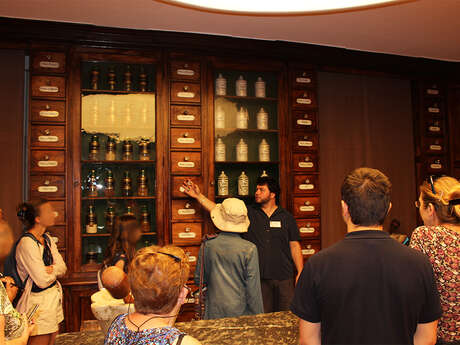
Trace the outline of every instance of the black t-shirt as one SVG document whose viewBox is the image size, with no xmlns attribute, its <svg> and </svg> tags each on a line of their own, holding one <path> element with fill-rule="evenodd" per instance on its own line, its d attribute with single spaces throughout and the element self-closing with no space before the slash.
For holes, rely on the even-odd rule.
<svg viewBox="0 0 460 345">
<path fill-rule="evenodd" d="M 295 219 L 289 212 L 279 206 L 269 218 L 263 210 L 258 205 L 248 206 L 248 215 L 250 222 L 248 232 L 243 234 L 243 238 L 253 243 L 257 246 L 259 258 L 260 273 L 261 279 L 265 279 L 284 280 L 293 278 L 294 272 L 294 265 L 290 249 L 290 241 L 300 241 L 300 234 Z"/>
<path fill-rule="evenodd" d="M 430 262 L 423 254 L 400 244 L 383 231 L 367 230 L 348 233 L 345 239 L 311 257 L 306 264 L 296 287 L 295 296 L 291 306 L 292 312 L 304 320 L 314 323 L 321 322 L 321 330 L 322 344 L 412 344 L 415 331 L 418 323 L 427 323 L 437 320 L 442 313 L 435 280 Z"/>
</svg>

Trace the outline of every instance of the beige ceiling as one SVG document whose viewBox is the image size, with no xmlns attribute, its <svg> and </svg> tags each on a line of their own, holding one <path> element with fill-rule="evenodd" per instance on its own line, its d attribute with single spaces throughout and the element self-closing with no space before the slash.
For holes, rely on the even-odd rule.
<svg viewBox="0 0 460 345">
<path fill-rule="evenodd" d="M 177 7 L 150 0 L 14 0 L 0 0 L 0 16 L 33 19 L 92 24 L 102 26 L 215 34 L 239 37 L 311 43 L 360 50 L 455 61 L 460 61 L 460 0 L 419 0 L 394 6 L 344 13 L 310 16 L 278 17 L 255 17 L 218 14 Z"/>
</svg>

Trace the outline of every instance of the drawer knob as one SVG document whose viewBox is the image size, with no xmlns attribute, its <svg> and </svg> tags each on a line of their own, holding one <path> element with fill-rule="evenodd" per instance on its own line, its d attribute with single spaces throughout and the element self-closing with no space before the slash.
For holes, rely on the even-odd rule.
<svg viewBox="0 0 460 345">
<path fill-rule="evenodd" d="M 184 231 L 187 232 L 185 233 L 191 232 L 191 228 L 190 227 L 186 227 Z"/>
<path fill-rule="evenodd" d="M 188 86 L 184 86 L 183 89 L 184 91 L 188 91 L 189 89 L 189 87 Z"/>
<path fill-rule="evenodd" d="M 187 202 L 185 205 L 185 209 L 186 207 L 187 209 L 191 207 L 191 204 Z"/>
<path fill-rule="evenodd" d="M 307 98 L 306 97 L 309 95 L 305 92 L 304 92 L 303 97 Z"/>
<path fill-rule="evenodd" d="M 46 85 L 49 86 L 51 85 L 51 81 L 50 80 L 46 80 Z"/>
<path fill-rule="evenodd" d="M 189 161 L 190 159 L 187 155 L 185 158 L 184 156 L 184 161 Z"/>
<path fill-rule="evenodd" d="M 50 181 L 49 180 L 45 180 L 44 183 L 44 185 L 49 185 L 50 183 Z"/>
<path fill-rule="evenodd" d="M 51 55 L 46 55 L 46 59 L 48 60 L 51 60 Z"/>
<path fill-rule="evenodd" d="M 51 108 L 49 104 L 46 104 L 45 107 L 46 110 L 50 110 Z"/>
<path fill-rule="evenodd" d="M 310 116 L 308 114 L 304 114 L 304 118 L 306 119 Z"/>
<path fill-rule="evenodd" d="M 184 66 L 184 68 L 188 68 L 189 67 L 188 63 L 185 63 Z"/>
<path fill-rule="evenodd" d="M 307 74 L 308 73 L 304 72 L 303 71 L 302 76 L 306 76 Z"/>
<path fill-rule="evenodd" d="M 186 131 L 183 135 L 183 137 L 187 138 L 189 135 L 188 131 L 187 133 Z"/>
<path fill-rule="evenodd" d="M 306 157 L 305 157 L 304 161 L 308 162 L 310 159 L 308 156 Z"/>
<path fill-rule="evenodd" d="M 50 157 L 47 155 L 45 155 L 43 159 L 43 160 L 48 161 Z"/>
<path fill-rule="evenodd" d="M 309 227 L 311 226 L 311 223 L 307 223 L 306 226 Z"/>
<path fill-rule="evenodd" d="M 211 186 L 214 186 L 215 184 L 214 180 L 213 182 L 212 180 L 210 183 Z"/>
<path fill-rule="evenodd" d="M 307 136 L 302 137 L 306 140 L 310 137 Z"/>
<path fill-rule="evenodd" d="M 183 115 L 187 115 L 190 113 L 186 110 L 184 110 Z"/>
<path fill-rule="evenodd" d="M 48 129 L 46 129 L 42 132 L 46 135 L 49 135 L 50 134 L 50 130 Z"/>
<path fill-rule="evenodd" d="M 307 245 L 307 249 L 310 249 L 311 247 L 311 245 Z"/>
<path fill-rule="evenodd" d="M 309 206 L 307 205 L 310 205 L 310 201 L 306 201 L 305 204 L 305 205 Z"/>
<path fill-rule="evenodd" d="M 309 184 L 310 182 L 309 178 L 308 180 L 307 178 L 305 181 L 306 184 Z"/>
</svg>

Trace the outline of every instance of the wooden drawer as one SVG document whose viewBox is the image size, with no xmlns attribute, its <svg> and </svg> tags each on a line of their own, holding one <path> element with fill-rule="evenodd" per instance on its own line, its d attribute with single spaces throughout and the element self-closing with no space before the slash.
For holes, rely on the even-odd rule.
<svg viewBox="0 0 460 345">
<path fill-rule="evenodd" d="M 56 218 L 55 219 L 55 224 L 58 225 L 62 225 L 66 224 L 65 204 L 65 202 L 63 201 L 50 201 L 50 203 L 52 206 L 54 210 Z"/>
<path fill-rule="evenodd" d="M 201 129 L 179 128 L 171 128 L 171 148 L 186 149 L 196 148 L 197 149 L 201 148 Z"/>
<path fill-rule="evenodd" d="M 30 192 L 31 198 L 65 198 L 65 180 L 64 176 L 43 175 L 45 176 L 30 176 Z"/>
<path fill-rule="evenodd" d="M 201 152 L 171 152 L 171 170 L 172 174 L 179 175 L 201 175 Z"/>
<path fill-rule="evenodd" d="M 32 76 L 31 83 L 32 97 L 55 97 L 64 98 L 66 94 L 66 90 L 65 86 L 66 82 L 64 77 L 46 76 Z"/>
<path fill-rule="evenodd" d="M 31 164 L 30 167 L 32 172 L 65 172 L 65 151 L 55 151 L 35 150 L 31 150 L 31 155 L 30 160 Z"/>
<path fill-rule="evenodd" d="M 293 151 L 302 152 L 314 150 L 318 150 L 318 136 L 317 134 L 298 132 L 294 132 L 292 135 L 292 147 Z"/>
<path fill-rule="evenodd" d="M 292 82 L 293 88 L 298 89 L 310 88 L 315 86 L 316 84 L 316 75 L 314 71 L 308 70 L 298 70 L 293 72 L 293 78 Z"/>
<path fill-rule="evenodd" d="M 173 176 L 172 179 L 172 191 L 171 189 L 172 198 L 188 198 L 188 196 L 180 190 L 180 188 L 183 184 L 184 180 L 189 179 L 196 184 L 197 184 L 202 192 L 204 191 L 203 182 L 203 178 L 200 176 Z"/>
<path fill-rule="evenodd" d="M 171 102 L 188 103 L 199 103 L 201 99 L 200 94 L 200 84 L 196 83 L 172 82 L 171 85 Z"/>
<path fill-rule="evenodd" d="M 317 129 L 317 120 L 316 112 L 312 110 L 306 110 L 302 111 L 293 111 L 293 128 L 295 129 L 307 131 L 316 131 Z"/>
<path fill-rule="evenodd" d="M 306 218 L 318 216 L 320 215 L 320 197 L 294 197 L 293 203 L 294 205 L 293 215 L 297 218 Z"/>
<path fill-rule="evenodd" d="M 443 138 L 429 138 L 426 137 L 422 139 L 423 145 L 423 151 L 430 154 L 441 154 L 445 152 L 446 150 L 445 146 L 445 142 Z"/>
<path fill-rule="evenodd" d="M 293 90 L 292 95 L 293 95 L 292 104 L 294 108 L 302 108 L 307 107 L 316 106 L 316 96 L 314 91 L 310 90 Z"/>
<path fill-rule="evenodd" d="M 193 220 L 202 220 L 202 207 L 196 200 L 186 199 L 181 199 L 177 200 L 172 200 L 172 208 L 171 206 L 172 220 L 177 221 L 184 220 L 182 221 Z"/>
<path fill-rule="evenodd" d="M 430 116 L 425 116 L 424 121 L 424 129 L 425 135 L 430 136 L 437 136 L 437 137 L 441 136 L 441 137 L 445 135 L 444 119 Z"/>
<path fill-rule="evenodd" d="M 319 182 L 318 175 L 294 175 L 294 186 L 293 190 L 294 194 L 318 194 L 319 192 Z"/>
<path fill-rule="evenodd" d="M 171 79 L 176 80 L 191 80 L 196 81 L 200 79 L 200 62 L 183 61 L 179 61 L 175 60 L 176 61 L 171 61 L 170 65 L 170 69 Z"/>
<path fill-rule="evenodd" d="M 182 248 L 187 256 L 188 258 L 188 262 L 190 266 L 190 272 L 189 277 L 193 278 L 195 271 L 196 266 L 198 259 L 200 246 L 188 246 Z"/>
<path fill-rule="evenodd" d="M 31 100 L 31 122 L 37 121 L 50 122 L 65 122 L 65 102 L 61 101 L 47 101 Z"/>
<path fill-rule="evenodd" d="M 319 241 L 304 240 L 302 241 L 301 242 L 301 249 L 304 260 L 306 260 L 321 250 L 321 245 Z"/>
<path fill-rule="evenodd" d="M 32 72 L 59 73 L 65 73 L 66 67 L 66 57 L 65 53 L 59 52 L 34 52 L 32 60 Z"/>
<path fill-rule="evenodd" d="M 202 233 L 202 223 L 172 223 L 172 243 L 175 245 L 191 245 L 195 244 L 199 245 L 201 243 Z"/>
<path fill-rule="evenodd" d="M 48 231 L 53 241 L 54 240 L 55 241 L 58 248 L 59 249 L 65 248 L 66 247 L 66 243 L 65 238 L 66 238 L 65 233 L 66 230 L 64 226 L 52 226 L 54 227 L 48 228 Z"/>
<path fill-rule="evenodd" d="M 296 221 L 299 229 L 300 235 L 303 238 L 316 238 L 320 236 L 320 221 L 321 220 L 313 218 L 315 219 L 297 219 Z"/>
<path fill-rule="evenodd" d="M 61 148 L 65 147 L 65 126 L 57 126 L 35 125 L 31 125 L 31 131 L 30 144 L 34 147 L 57 147 Z"/>
<path fill-rule="evenodd" d="M 429 157 L 426 162 L 425 164 L 426 166 L 426 170 L 429 174 L 433 174 L 437 175 L 445 173 L 449 172 L 448 171 L 448 165 L 445 158 L 443 157 Z"/>
<path fill-rule="evenodd" d="M 201 106 L 180 106 L 172 105 L 170 114 L 171 118 L 171 125 L 197 126 L 201 126 Z"/>
<path fill-rule="evenodd" d="M 300 154 L 296 153 L 298 154 L 293 154 L 293 158 L 292 162 L 293 164 L 292 169 L 296 171 L 315 172 L 317 172 L 319 168 L 318 163 L 318 157 L 316 153 L 304 153 Z"/>
</svg>

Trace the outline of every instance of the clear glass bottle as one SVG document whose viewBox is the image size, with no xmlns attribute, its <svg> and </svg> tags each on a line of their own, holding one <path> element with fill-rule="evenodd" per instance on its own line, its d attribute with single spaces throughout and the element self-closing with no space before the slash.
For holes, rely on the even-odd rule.
<svg viewBox="0 0 460 345">
<path fill-rule="evenodd" d="M 106 149 L 105 160 L 112 161 L 116 159 L 116 144 L 115 139 L 111 138 L 113 137 L 108 137 L 106 145 Z"/>
<path fill-rule="evenodd" d="M 236 128 L 241 129 L 247 129 L 248 127 L 249 117 L 247 108 L 243 107 L 242 107 L 238 110 L 236 118 Z"/>
<path fill-rule="evenodd" d="M 239 161 L 248 161 L 248 146 L 245 141 L 241 138 L 238 143 L 236 147 L 236 160 Z"/>
<path fill-rule="evenodd" d="M 97 135 L 92 135 L 94 136 L 91 136 L 89 144 L 89 152 L 88 159 L 91 160 L 98 160 L 100 146 L 99 141 L 99 139 Z"/>
<path fill-rule="evenodd" d="M 225 96 L 226 94 L 227 86 L 227 82 L 226 78 L 223 77 L 221 73 L 220 72 L 217 79 L 216 77 L 216 86 L 215 84 L 216 90 L 216 95 L 221 96 Z"/>
<path fill-rule="evenodd" d="M 221 106 L 217 106 L 215 114 L 215 128 L 218 129 L 224 129 L 225 127 L 225 113 L 222 107 Z"/>
<path fill-rule="evenodd" d="M 127 140 L 126 139 L 123 143 L 122 159 L 125 160 L 132 160 L 133 158 L 133 146 L 131 142 Z"/>
<path fill-rule="evenodd" d="M 249 194 L 249 181 L 248 177 L 243 170 L 238 179 L 238 195 L 243 196 L 248 196 Z"/>
<path fill-rule="evenodd" d="M 91 197 L 96 197 L 98 196 L 97 179 L 95 170 L 91 170 L 88 182 L 88 196 Z"/>
<path fill-rule="evenodd" d="M 236 96 L 246 97 L 247 95 L 247 82 L 243 77 L 241 74 L 236 82 Z"/>
<path fill-rule="evenodd" d="M 226 160 L 226 146 L 221 137 L 218 137 L 215 146 L 215 161 L 218 162 L 222 162 Z"/>
<path fill-rule="evenodd" d="M 257 114 L 257 127 L 258 129 L 267 130 L 268 128 L 268 114 L 263 107 L 261 107 Z"/>
<path fill-rule="evenodd" d="M 255 95 L 256 97 L 265 98 L 266 96 L 266 85 L 265 81 L 263 81 L 262 77 L 258 77 L 257 81 L 255 83 Z"/>
<path fill-rule="evenodd" d="M 125 215 L 129 215 L 133 216 L 135 215 L 133 209 L 134 208 L 130 205 L 129 204 L 126 208 L 126 212 Z"/>
<path fill-rule="evenodd" d="M 147 178 L 146 173 L 144 169 L 141 169 L 137 179 L 138 185 L 138 196 L 147 196 L 148 194 L 148 189 Z"/>
<path fill-rule="evenodd" d="M 123 197 L 124 196 L 131 196 L 132 194 L 132 180 L 130 176 L 129 171 L 125 171 L 124 173 L 124 177 L 122 179 L 121 189 Z"/>
<path fill-rule="evenodd" d="M 149 147 L 148 148 L 149 142 L 144 140 L 139 143 L 139 159 L 142 160 L 150 160 L 150 156 Z"/>
<path fill-rule="evenodd" d="M 113 173 L 111 169 L 107 169 L 107 174 L 105 182 L 105 190 L 104 192 L 106 196 L 113 196 L 114 194 L 114 188 L 115 182 L 113 177 Z"/>
<path fill-rule="evenodd" d="M 116 214 L 115 216 L 114 206 L 108 206 L 108 207 L 105 214 L 105 228 L 108 233 L 111 233 L 113 230 Z"/>
<path fill-rule="evenodd" d="M 270 161 L 270 147 L 266 140 L 264 139 L 263 138 L 259 145 L 259 161 L 267 162 Z"/>
<path fill-rule="evenodd" d="M 94 234 L 97 233 L 97 219 L 94 205 L 89 205 L 88 210 L 86 226 L 86 233 L 90 234 Z"/>
<path fill-rule="evenodd" d="M 144 233 L 150 232 L 151 228 L 150 223 L 150 215 L 148 211 L 147 205 L 142 205 L 140 215 L 141 221 L 140 219 L 141 228 Z"/>
<path fill-rule="evenodd" d="M 218 178 L 218 195 L 221 196 L 227 196 L 229 193 L 229 185 L 228 176 L 223 172 L 225 171 L 221 171 L 221 173 Z"/>
</svg>

